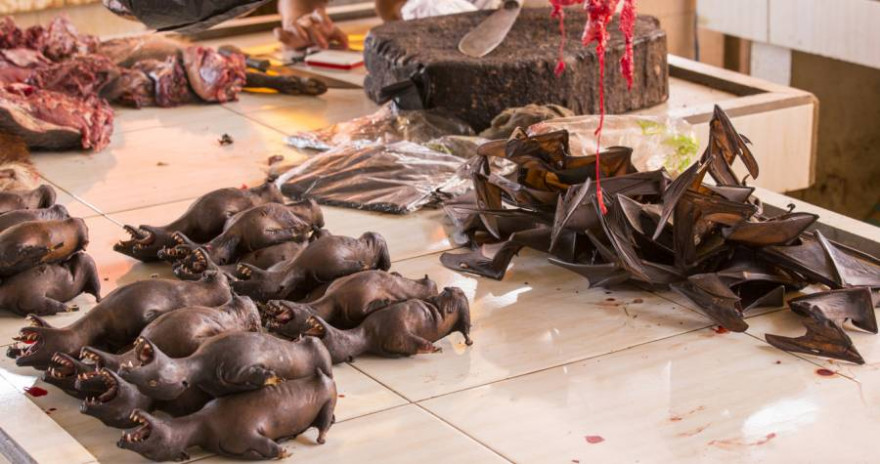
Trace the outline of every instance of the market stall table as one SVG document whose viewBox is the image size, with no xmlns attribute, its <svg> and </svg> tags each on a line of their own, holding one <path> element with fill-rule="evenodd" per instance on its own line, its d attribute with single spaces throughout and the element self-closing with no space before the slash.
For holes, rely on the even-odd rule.
<svg viewBox="0 0 880 464">
<path fill-rule="evenodd" d="M 868 364 L 859 366 L 779 352 L 762 341 L 764 332 L 792 335 L 800 330 L 794 316 L 777 310 L 750 315 L 747 334 L 719 334 L 699 311 L 670 292 L 649 291 L 634 286 L 588 289 L 582 277 L 549 264 L 544 256 L 526 251 L 500 282 L 452 272 L 439 264 L 438 253 L 453 248 L 441 211 L 428 210 L 407 216 L 393 216 L 325 207 L 327 227 L 338 235 L 357 235 L 368 230 L 381 233 L 389 243 L 394 270 L 412 278 L 428 274 L 441 286 L 461 286 L 471 301 L 474 346 L 467 347 L 458 333 L 438 342 L 444 352 L 399 360 L 363 358 L 335 369 L 340 395 L 335 424 L 325 446 L 314 445 L 315 431 L 284 444 L 295 462 L 623 462 L 780 461 L 858 461 L 866 442 L 880 430 L 876 417 L 880 340 L 865 334 L 853 334 Z M 260 183 L 273 154 L 291 161 L 307 156 L 284 145 L 283 136 L 371 113 L 377 107 L 359 90 L 331 90 L 321 98 L 249 95 L 230 105 L 120 111 L 111 146 L 99 154 L 43 153 L 34 156 L 37 166 L 73 215 L 85 217 L 92 236 L 89 251 L 98 263 L 105 294 L 123 283 L 171 274 L 165 265 L 140 263 L 112 251 L 125 223 L 161 223 L 179 215 L 195 197 L 218 187 Z M 704 132 L 714 102 L 727 109 L 737 127 L 753 141 L 763 170 L 758 185 L 775 190 L 807 186 L 812 170 L 815 99 L 810 95 L 670 56 L 673 68 L 669 102 L 642 113 L 684 117 Z M 4 358 L 0 365 L 0 452 L 13 462 L 28 458 L 40 463 L 141 462 L 143 457 L 116 447 L 120 432 L 78 412 L 80 402 L 37 380 L 39 373 Z M 870 241 L 880 241 L 880 230 L 821 210 L 822 221 Z M 0 317 L 0 343 L 7 345 L 24 321 L 4 313 Z M 60 326 L 82 316 L 95 302 L 89 297 L 78 297 L 82 311 L 50 318 Z M 793 200 L 760 188 L 757 196 L 780 207 Z M 266 45 L 268 34 L 235 38 L 241 47 Z M 190 460 L 215 463 L 224 459 L 198 452 Z M 41 397 L 24 392 L 34 384 L 49 391 Z M 217 141 L 225 133 L 235 142 L 222 147 Z M 830 377 L 816 374 L 819 368 L 832 370 Z"/>
</svg>

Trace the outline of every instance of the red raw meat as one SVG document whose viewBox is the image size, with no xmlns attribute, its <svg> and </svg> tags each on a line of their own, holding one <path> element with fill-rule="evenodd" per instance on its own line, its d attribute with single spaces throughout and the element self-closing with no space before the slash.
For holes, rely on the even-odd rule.
<svg viewBox="0 0 880 464">
<path fill-rule="evenodd" d="M 23 138 L 29 147 L 58 150 L 78 148 L 100 150 L 108 144 L 113 130 L 113 111 L 106 101 L 94 95 L 84 98 L 73 97 L 62 93 L 41 89 L 25 84 L 9 84 L 0 87 L 0 129 Z"/>
<path fill-rule="evenodd" d="M 119 68 L 120 74 L 118 78 L 111 82 L 102 89 L 101 96 L 114 103 L 137 108 L 149 106 L 156 106 L 155 95 L 155 86 L 152 79 L 144 72 L 140 70 L 134 69 Z"/>
<path fill-rule="evenodd" d="M 195 97 L 189 86 L 186 73 L 179 58 L 175 56 L 170 56 L 165 61 L 151 60 L 138 61 L 131 69 L 143 71 L 154 82 L 154 98 L 158 107 L 170 107 L 177 106 L 195 101 Z"/>
<path fill-rule="evenodd" d="M 37 25 L 24 30 L 17 27 L 11 18 L 7 17 L 0 21 L 0 49 L 26 47 L 40 52 L 53 61 L 60 61 L 76 55 L 91 53 L 96 50 L 99 42 L 96 37 L 85 34 L 80 34 L 69 20 L 65 17 L 56 17 L 45 27 Z"/>
<path fill-rule="evenodd" d="M 0 49 L 0 84 L 17 83 L 25 82 L 32 77 L 35 71 L 48 66 L 51 62 L 43 56 L 40 52 L 26 48 Z"/>
<path fill-rule="evenodd" d="M 191 46 L 183 50 L 183 60 L 189 82 L 195 93 L 202 99 L 209 102 L 224 102 L 236 100 L 246 82 L 246 66 L 244 57 L 239 54 L 232 54 L 225 56 L 212 49 L 199 46 Z"/>
<path fill-rule="evenodd" d="M 0 48 L 5 49 L 22 47 L 25 43 L 24 32 L 18 28 L 12 18 L 8 16 L 0 19 Z"/>
<path fill-rule="evenodd" d="M 72 96 L 88 97 L 99 94 L 104 87 L 115 80 L 120 76 L 120 70 L 108 58 L 98 55 L 93 54 L 73 57 L 69 59 L 35 71 L 33 77 L 29 83 L 43 89 L 62 92 Z"/>
</svg>

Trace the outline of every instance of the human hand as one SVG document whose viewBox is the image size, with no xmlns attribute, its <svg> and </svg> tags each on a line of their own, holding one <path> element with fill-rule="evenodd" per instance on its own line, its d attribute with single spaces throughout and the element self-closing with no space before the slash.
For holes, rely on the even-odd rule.
<svg viewBox="0 0 880 464">
<path fill-rule="evenodd" d="M 297 50 L 315 46 L 326 50 L 332 45 L 347 49 L 349 45 L 347 36 L 328 16 L 324 7 L 317 8 L 311 13 L 301 16 L 292 22 L 274 30 L 275 37 L 287 48 Z"/>
</svg>

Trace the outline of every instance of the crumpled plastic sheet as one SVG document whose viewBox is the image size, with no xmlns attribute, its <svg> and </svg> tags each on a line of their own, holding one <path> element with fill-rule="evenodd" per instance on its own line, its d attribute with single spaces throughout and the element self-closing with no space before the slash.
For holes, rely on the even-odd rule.
<svg viewBox="0 0 880 464">
<path fill-rule="evenodd" d="M 408 141 L 416 143 L 423 143 L 445 135 L 474 135 L 473 129 L 466 123 L 454 117 L 432 110 L 419 110 L 409 111 L 399 110 L 394 104 L 386 104 L 375 113 L 314 131 L 300 133 L 289 136 L 286 140 L 288 144 L 296 148 L 323 151 L 342 146 L 364 147 L 376 144 L 389 144 L 401 141 Z"/>
<path fill-rule="evenodd" d="M 672 176 L 676 176 L 697 160 L 699 145 L 693 126 L 681 119 L 676 118 L 627 115 L 623 116 L 605 116 L 601 139 L 603 149 L 612 146 L 627 146 L 633 149 L 632 162 L 639 171 L 648 171 L 665 168 Z M 599 119 L 597 115 L 552 119 L 532 125 L 527 131 L 531 136 L 565 129 L 569 131 L 571 155 L 576 156 L 588 156 L 596 153 L 596 141 L 595 132 Z"/>
<path fill-rule="evenodd" d="M 269 2 L 269 0 L 102 0 L 105 6 L 114 13 L 127 19 L 134 19 L 144 24 L 149 28 L 161 31 L 174 31 L 182 33 L 193 33 L 205 30 L 219 23 L 248 13 Z"/>
<path fill-rule="evenodd" d="M 401 8 L 402 19 L 407 20 L 475 11 L 482 9 L 494 9 L 500 6 L 502 0 L 408 0 Z"/>
<path fill-rule="evenodd" d="M 276 181 L 284 194 L 295 199 L 312 198 L 322 204 L 398 214 L 406 214 L 465 192 L 471 184 L 470 177 L 462 177 L 465 159 L 454 155 L 434 150 L 409 141 L 402 141 L 389 144 L 376 144 L 364 147 L 353 145 L 342 146 L 314 156 L 279 177 Z"/>
</svg>

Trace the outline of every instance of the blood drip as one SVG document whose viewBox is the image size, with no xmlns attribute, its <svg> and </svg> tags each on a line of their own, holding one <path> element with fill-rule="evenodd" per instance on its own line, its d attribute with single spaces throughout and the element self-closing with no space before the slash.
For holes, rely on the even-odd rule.
<svg viewBox="0 0 880 464">
<path fill-rule="evenodd" d="M 610 35 L 607 30 L 607 26 L 610 22 L 620 0 L 587 0 L 585 5 L 588 15 L 588 20 L 582 38 L 582 42 L 585 46 L 595 41 L 597 55 L 599 63 L 599 96 L 600 118 L 595 134 L 597 140 L 596 155 L 596 180 L 597 200 L 603 214 L 607 213 L 600 184 L 601 171 L 600 158 L 601 136 L 604 120 L 605 111 L 604 96 L 605 56 L 607 41 Z M 619 28 L 625 37 L 625 51 L 620 61 L 621 72 L 626 80 L 628 89 L 631 89 L 634 71 L 633 48 L 633 39 L 636 16 L 635 0 L 623 0 L 624 4 L 620 15 Z M 557 76 L 564 72 L 565 66 L 563 53 L 567 36 L 564 21 L 564 7 L 584 3 L 586 0 L 549 0 L 553 6 L 551 17 L 558 19 L 561 36 L 560 45 L 558 51 L 558 60 L 555 70 Z"/>
</svg>

